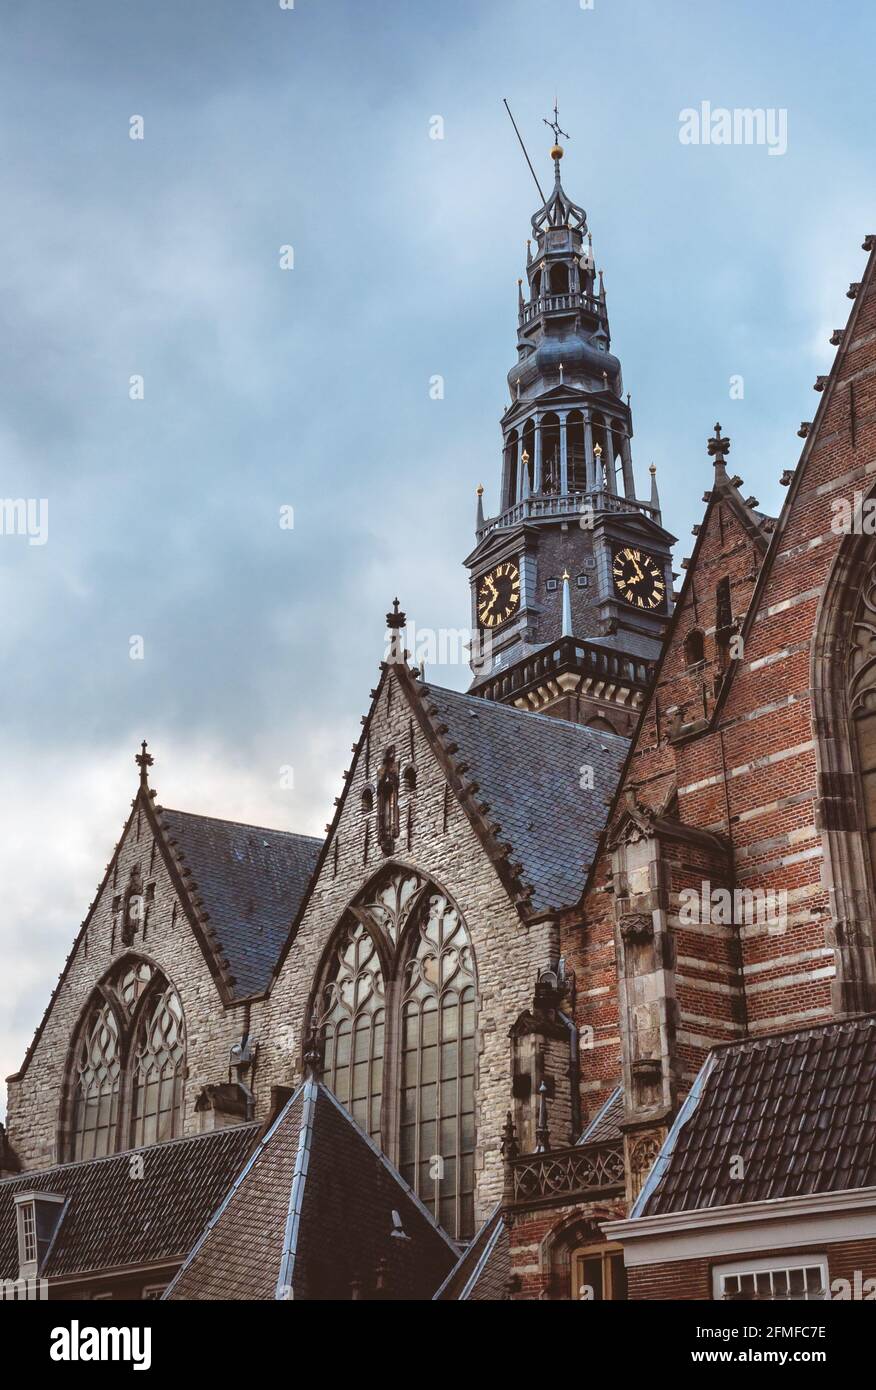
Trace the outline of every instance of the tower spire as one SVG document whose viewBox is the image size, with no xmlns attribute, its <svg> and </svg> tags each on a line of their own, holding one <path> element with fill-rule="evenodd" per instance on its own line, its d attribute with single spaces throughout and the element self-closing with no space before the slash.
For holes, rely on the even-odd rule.
<svg viewBox="0 0 876 1390">
<path fill-rule="evenodd" d="M 656 467 L 652 461 L 649 470 L 651 481 L 650 504 L 659 518 L 660 515 L 660 502 L 656 477 L 657 471 Z"/>
</svg>

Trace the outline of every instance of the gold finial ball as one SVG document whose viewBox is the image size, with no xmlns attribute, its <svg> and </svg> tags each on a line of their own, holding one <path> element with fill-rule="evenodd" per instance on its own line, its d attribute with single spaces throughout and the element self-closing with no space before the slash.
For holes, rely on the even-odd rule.
<svg viewBox="0 0 876 1390">
<path fill-rule="evenodd" d="M 561 160 L 564 155 L 564 149 L 560 145 L 556 144 L 551 148 L 551 158 L 555 160 Z"/>
<path fill-rule="evenodd" d="M 479 497 L 484 494 L 484 489 L 482 484 L 479 484 L 476 490 L 476 492 Z"/>
</svg>

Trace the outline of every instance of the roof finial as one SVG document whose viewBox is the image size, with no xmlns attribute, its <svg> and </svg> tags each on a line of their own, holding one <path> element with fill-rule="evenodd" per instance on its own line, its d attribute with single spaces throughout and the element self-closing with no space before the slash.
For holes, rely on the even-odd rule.
<svg viewBox="0 0 876 1390">
<path fill-rule="evenodd" d="M 520 1150 L 516 1134 L 516 1129 L 511 1111 L 509 1109 L 502 1133 L 500 1152 L 503 1160 L 504 1174 L 503 1194 L 508 1201 L 513 1200 L 515 1194 L 514 1189 L 514 1160 L 519 1156 Z"/>
<path fill-rule="evenodd" d="M 547 1102 L 548 1088 L 543 1080 L 538 1089 L 539 1101 L 538 1120 L 535 1132 L 537 1153 L 543 1153 L 548 1150 L 550 1137 L 548 1119 Z"/>
<path fill-rule="evenodd" d="M 555 143 L 551 151 L 551 156 L 555 164 L 555 174 L 558 183 L 560 178 L 560 161 L 564 154 L 563 147 L 558 144 L 560 135 L 567 139 L 572 138 L 560 128 L 558 121 L 558 105 L 556 97 L 553 110 L 554 118 L 552 122 L 543 117 L 543 122 L 553 131 Z"/>
<path fill-rule="evenodd" d="M 305 1041 L 303 1058 L 305 1079 L 316 1081 L 319 1080 L 319 1073 L 321 1061 L 321 1055 L 318 1036 L 315 1022 L 311 1022 L 310 1030 Z"/>
<path fill-rule="evenodd" d="M 562 621 L 561 636 L 566 637 L 572 637 L 572 619 L 570 589 L 570 577 L 568 571 L 564 570 L 562 578 L 563 587 L 562 592 Z"/>
<path fill-rule="evenodd" d="M 139 765 L 140 771 L 140 787 L 144 789 L 148 789 L 148 768 L 153 765 L 154 761 L 152 755 L 147 752 L 147 743 L 144 739 L 141 745 L 141 752 L 135 756 L 135 762 Z"/>
<path fill-rule="evenodd" d="M 720 423 L 716 423 L 714 436 L 708 440 L 708 453 L 713 460 L 716 471 L 724 472 L 725 468 L 726 456 L 730 449 L 730 440 L 722 436 Z"/>
<path fill-rule="evenodd" d="M 483 506 L 483 499 L 484 489 L 482 484 L 478 484 L 477 492 L 476 531 L 479 535 L 484 528 L 485 522 Z"/>
<path fill-rule="evenodd" d="M 651 478 L 651 487 L 650 504 L 659 517 L 660 511 L 660 505 L 658 489 L 656 478 L 657 469 L 653 462 L 649 466 L 649 471 Z"/>
<path fill-rule="evenodd" d="M 387 659 L 391 664 L 404 664 L 407 654 L 404 649 L 402 634 L 406 624 L 406 614 L 401 611 L 398 596 L 393 601 L 393 609 L 386 614 L 386 626 L 390 636 Z"/>
</svg>

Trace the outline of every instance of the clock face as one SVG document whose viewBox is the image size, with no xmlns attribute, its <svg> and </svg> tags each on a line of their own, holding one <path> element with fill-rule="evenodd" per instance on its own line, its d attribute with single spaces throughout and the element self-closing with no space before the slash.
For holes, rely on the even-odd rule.
<svg viewBox="0 0 876 1390">
<path fill-rule="evenodd" d="M 663 610 L 666 604 L 666 586 L 663 571 L 658 560 L 647 552 L 634 547 L 624 547 L 615 551 L 613 561 L 613 576 L 616 592 L 632 607 L 646 611 Z"/>
<path fill-rule="evenodd" d="M 478 620 L 482 627 L 489 628 L 497 627 L 510 619 L 520 607 L 520 577 L 518 567 L 512 562 L 502 562 L 479 579 L 477 590 L 477 610 Z"/>
</svg>

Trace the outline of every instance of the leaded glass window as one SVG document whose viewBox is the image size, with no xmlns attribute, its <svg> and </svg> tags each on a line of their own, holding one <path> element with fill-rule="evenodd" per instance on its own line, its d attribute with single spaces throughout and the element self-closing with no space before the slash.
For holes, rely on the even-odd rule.
<svg viewBox="0 0 876 1390">
<path fill-rule="evenodd" d="M 125 957 L 103 980 L 76 1042 L 68 1094 L 70 1098 L 68 1156 L 75 1160 L 103 1156 L 131 1144 L 138 1146 L 176 1137 L 182 1130 L 184 1082 L 186 1065 L 185 1028 L 180 1000 L 166 978 L 148 962 Z"/>
<path fill-rule="evenodd" d="M 473 1233 L 475 1124 L 474 1107 L 475 981 L 473 957 L 467 931 L 458 913 L 442 895 L 431 895 L 419 925 L 416 946 L 405 968 L 401 1028 L 401 1103 L 399 1165 L 402 1174 L 444 1228 L 460 1240 Z"/>
<path fill-rule="evenodd" d="M 133 1067 L 133 1121 L 132 1142 L 135 1147 L 164 1141 L 173 1137 L 179 1132 L 182 1116 L 185 1061 L 185 1038 L 181 1004 L 175 992 L 170 986 L 158 998 L 151 1009 L 147 1009 L 136 1046 Z"/>
<path fill-rule="evenodd" d="M 385 1005 L 383 976 L 375 941 L 362 922 L 355 922 L 346 929 L 338 941 L 331 975 L 323 991 L 319 1024 L 323 1047 L 322 1078 L 364 1131 L 380 1143 L 383 1081 Z"/>
<path fill-rule="evenodd" d="M 364 891 L 350 910 L 328 959 L 313 1016 L 322 1044 L 322 1078 L 367 1133 L 383 1147 L 441 1225 L 456 1238 L 466 1239 L 474 1230 L 475 1074 L 475 964 L 467 928 L 448 899 L 412 870 L 392 868 Z M 385 981 L 382 960 L 393 963 Z"/>
<path fill-rule="evenodd" d="M 108 1001 L 95 1006 L 86 1023 L 78 1049 L 73 1112 L 73 1160 L 103 1156 L 116 1150 L 121 1067 L 119 1028 L 115 1012 Z"/>
</svg>

